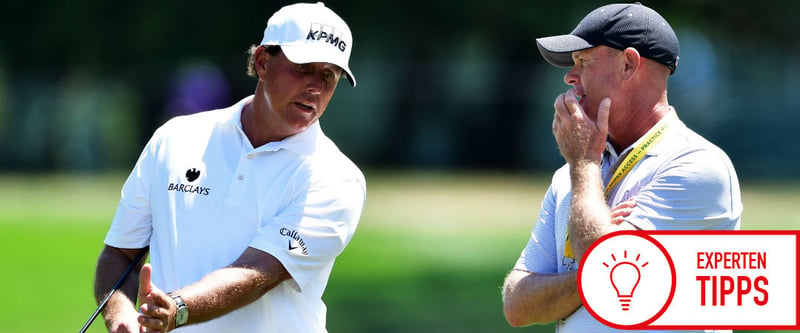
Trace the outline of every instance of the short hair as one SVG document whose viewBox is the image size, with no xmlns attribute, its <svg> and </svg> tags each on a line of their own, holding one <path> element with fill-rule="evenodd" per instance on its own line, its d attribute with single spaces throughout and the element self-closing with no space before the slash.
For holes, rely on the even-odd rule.
<svg viewBox="0 0 800 333">
<path fill-rule="evenodd" d="M 281 47 L 278 45 L 261 45 L 257 46 L 255 45 L 251 45 L 247 52 L 248 56 L 247 65 L 247 75 L 254 78 L 258 78 L 258 74 L 255 68 L 255 54 L 258 48 L 265 47 L 266 52 L 272 56 L 278 55 L 281 51 Z"/>
</svg>

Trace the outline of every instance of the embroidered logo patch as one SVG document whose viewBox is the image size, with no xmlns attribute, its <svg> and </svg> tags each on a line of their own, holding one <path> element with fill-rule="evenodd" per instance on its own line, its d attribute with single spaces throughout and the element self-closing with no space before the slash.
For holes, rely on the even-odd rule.
<svg viewBox="0 0 800 333">
<path fill-rule="evenodd" d="M 309 255 L 307 245 L 297 232 L 297 231 L 284 228 L 280 228 L 279 232 L 281 236 L 290 237 L 288 247 L 289 252 L 299 254 L 306 256 Z"/>
<path fill-rule="evenodd" d="M 189 184 L 183 184 L 179 182 L 177 183 L 169 183 L 167 190 L 172 191 L 197 194 L 206 196 L 210 195 L 211 188 Z M 195 182 L 201 176 L 201 171 L 195 168 L 189 168 L 185 173 L 185 179 L 190 183 Z"/>
<path fill-rule="evenodd" d="M 201 172 L 195 168 L 190 168 L 192 169 L 187 170 L 185 175 L 187 180 L 190 182 L 192 182 L 196 180 L 200 175 Z"/>
</svg>

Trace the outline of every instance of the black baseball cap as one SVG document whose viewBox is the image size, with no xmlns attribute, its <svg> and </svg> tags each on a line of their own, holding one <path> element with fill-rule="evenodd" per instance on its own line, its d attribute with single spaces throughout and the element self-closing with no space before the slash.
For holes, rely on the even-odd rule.
<svg viewBox="0 0 800 333">
<path fill-rule="evenodd" d="M 679 44 L 676 34 L 664 18 L 655 11 L 639 3 L 632 4 L 612 4 L 597 8 L 584 17 L 570 34 L 540 38 L 536 39 L 539 51 L 550 64 L 560 67 L 570 67 L 574 64 L 571 53 L 577 51 L 603 45 L 622 50 L 628 47 L 634 47 L 641 56 L 654 60 L 668 67 L 674 73 L 678 64 L 679 54 Z"/>
</svg>

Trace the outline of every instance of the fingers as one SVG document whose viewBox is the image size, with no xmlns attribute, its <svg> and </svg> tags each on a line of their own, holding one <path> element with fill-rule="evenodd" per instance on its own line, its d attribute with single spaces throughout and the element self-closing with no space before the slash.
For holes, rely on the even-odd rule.
<svg viewBox="0 0 800 333">
<path fill-rule="evenodd" d="M 553 105 L 554 109 L 554 122 L 558 120 L 563 112 L 560 110 L 566 110 L 564 99 L 565 94 L 561 94 L 556 97 L 556 98 Z"/>
<path fill-rule="evenodd" d="M 563 93 L 557 96 L 554 103 L 554 114 L 552 128 L 554 134 L 569 126 L 572 121 L 570 118 L 575 114 L 581 114 L 581 112 L 573 94 L 571 94 L 572 88 L 567 93 Z M 569 96 L 573 96 L 570 100 Z"/>
<path fill-rule="evenodd" d="M 140 316 L 138 321 L 140 325 L 140 333 L 153 332 L 167 332 L 169 328 L 168 322 L 162 318 L 154 317 L 148 317 L 143 315 Z"/>
<path fill-rule="evenodd" d="M 631 198 L 616 205 L 615 208 L 615 209 L 620 208 L 632 208 L 636 206 L 636 203 L 634 198 Z"/>
<path fill-rule="evenodd" d="M 578 120 L 584 118 L 585 114 L 576 97 L 574 93 L 574 89 L 570 89 L 566 92 L 558 95 L 554 103 L 555 115 L 557 117 L 577 117 Z"/>
<path fill-rule="evenodd" d="M 625 221 L 625 218 L 632 212 L 632 208 L 626 208 L 621 210 L 612 212 L 611 219 L 611 224 L 616 225 L 618 225 Z"/>
<path fill-rule="evenodd" d="M 169 327 L 170 300 L 168 296 L 152 283 L 152 266 L 148 263 L 142 267 L 139 277 L 139 303 L 141 304 L 139 308 L 141 314 L 138 318 L 138 323 L 141 325 L 140 332 L 166 332 Z"/>
<path fill-rule="evenodd" d="M 627 217 L 632 213 L 633 209 L 636 205 L 636 204 L 633 198 L 628 200 L 620 203 L 613 208 L 611 212 L 611 224 L 618 225 L 624 221 L 626 217 Z"/>
<path fill-rule="evenodd" d="M 139 292 L 138 296 L 141 301 L 143 299 L 151 293 L 153 288 L 152 281 L 152 268 L 150 264 L 146 262 L 140 271 L 139 280 Z"/>
<path fill-rule="evenodd" d="M 171 306 L 174 304 L 171 298 L 166 294 L 162 292 L 157 288 L 154 288 L 152 292 L 141 301 L 139 323 L 144 327 L 157 331 L 168 331 L 170 323 L 174 322 L 173 309 Z"/>
<path fill-rule="evenodd" d="M 576 96 L 575 97 L 574 89 L 569 89 L 564 95 L 564 102 L 567 109 L 568 114 L 573 117 L 577 117 L 578 119 L 582 119 L 585 114 L 580 106 Z"/>
<path fill-rule="evenodd" d="M 169 308 L 161 306 L 155 302 L 149 302 L 141 305 L 140 310 L 141 315 L 151 317 L 166 318 L 169 314 Z"/>
<path fill-rule="evenodd" d="M 602 153 L 606 146 L 609 128 L 609 117 L 611 102 L 610 98 L 604 98 L 597 107 L 596 114 L 594 111 L 587 113 L 576 97 L 575 89 L 571 88 L 566 92 L 558 96 L 554 103 L 554 115 L 552 130 L 560 151 L 562 155 L 570 165 L 579 161 L 599 162 L 602 157 Z"/>
<path fill-rule="evenodd" d="M 138 322 L 142 328 L 141 332 L 168 332 L 171 320 L 169 313 L 170 308 L 156 305 L 156 302 L 149 302 L 142 305 L 140 309 L 141 314 L 138 318 Z"/>
<path fill-rule="evenodd" d="M 601 102 L 598 108 L 597 123 L 598 129 L 602 137 L 606 137 L 608 133 L 608 122 L 610 111 L 611 102 L 610 98 L 605 97 Z"/>
</svg>

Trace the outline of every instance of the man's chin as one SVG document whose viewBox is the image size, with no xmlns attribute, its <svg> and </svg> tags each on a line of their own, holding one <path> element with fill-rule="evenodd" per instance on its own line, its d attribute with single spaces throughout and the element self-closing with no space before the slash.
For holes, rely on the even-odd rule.
<svg viewBox="0 0 800 333">
<path fill-rule="evenodd" d="M 292 122 L 293 123 L 288 124 L 288 126 L 293 134 L 297 134 L 306 130 L 312 126 L 317 120 L 318 119 L 307 120 L 309 119 L 305 119 L 300 121 L 300 120 Z"/>
</svg>

